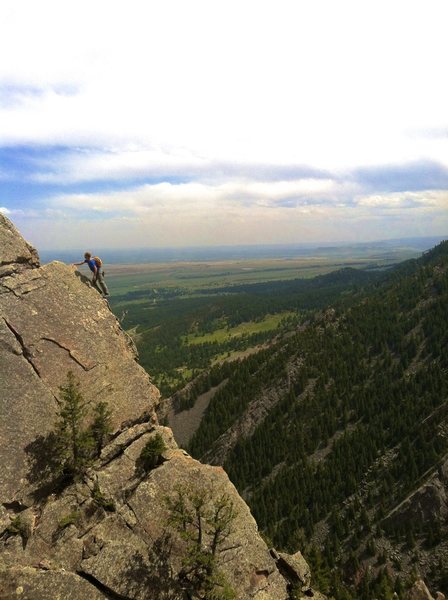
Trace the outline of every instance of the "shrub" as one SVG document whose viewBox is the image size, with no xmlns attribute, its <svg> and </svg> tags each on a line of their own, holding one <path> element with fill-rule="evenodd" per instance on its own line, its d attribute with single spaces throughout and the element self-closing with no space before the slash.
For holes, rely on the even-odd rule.
<svg viewBox="0 0 448 600">
<path fill-rule="evenodd" d="M 115 503 L 112 499 L 106 497 L 101 491 L 97 483 L 95 483 L 92 493 L 92 498 L 97 506 L 98 506 L 109 512 L 115 512 L 116 508 Z"/>
<path fill-rule="evenodd" d="M 7 527 L 5 532 L 9 535 L 20 535 L 23 537 L 26 533 L 26 526 L 19 514 L 19 516 L 15 517 Z"/>
<path fill-rule="evenodd" d="M 70 513 L 69 513 L 61 518 L 58 523 L 58 528 L 61 530 L 71 525 L 78 525 L 81 517 L 81 513 L 78 511 L 74 511 Z"/>
<path fill-rule="evenodd" d="M 226 580 L 220 569 L 220 563 L 228 560 L 227 552 L 238 547 L 227 544 L 233 531 L 236 514 L 232 500 L 226 494 L 216 497 L 211 489 L 205 489 L 191 491 L 178 488 L 174 497 L 166 497 L 165 502 L 169 512 L 168 524 L 185 543 L 182 559 L 182 568 L 179 574 L 179 580 L 189 597 L 207 600 L 233 600 L 236 596 L 234 591 Z"/>
<path fill-rule="evenodd" d="M 167 449 L 160 433 L 158 433 L 150 439 L 146 444 L 143 449 L 138 460 L 138 465 L 145 473 L 154 468 L 159 464 L 161 455 Z"/>
<path fill-rule="evenodd" d="M 60 387 L 61 395 L 61 408 L 59 412 L 59 420 L 56 425 L 55 436 L 56 450 L 59 460 L 59 470 L 75 480 L 82 475 L 89 464 L 93 443 L 92 436 L 81 427 L 87 414 L 87 404 L 80 393 L 79 384 L 70 370 L 67 375 L 67 384 Z"/>
<path fill-rule="evenodd" d="M 67 375 L 67 384 L 60 387 L 60 396 L 61 404 L 55 429 L 50 435 L 53 449 L 52 469 L 55 475 L 62 476 L 70 481 L 80 479 L 95 458 L 98 457 L 111 431 L 110 421 L 111 413 L 106 402 L 99 402 L 94 409 L 94 419 L 90 427 L 86 425 L 88 413 L 88 403 L 84 399 L 80 391 L 80 384 L 70 370 Z"/>
<path fill-rule="evenodd" d="M 112 412 L 106 402 L 99 402 L 94 409 L 94 420 L 90 430 L 94 441 L 95 450 L 95 454 L 98 458 L 112 430 L 111 423 L 111 418 Z"/>
</svg>

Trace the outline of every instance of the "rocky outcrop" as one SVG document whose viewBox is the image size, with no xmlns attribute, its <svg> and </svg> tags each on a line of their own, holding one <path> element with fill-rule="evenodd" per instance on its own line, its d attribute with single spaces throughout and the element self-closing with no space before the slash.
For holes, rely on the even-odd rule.
<svg viewBox="0 0 448 600">
<path fill-rule="evenodd" d="M 11 222 L 4 216 L 0 213 L 0 277 L 17 273 L 29 268 L 35 268 L 39 266 L 39 258 L 36 250 L 29 245 L 23 238 Z"/>
<path fill-rule="evenodd" d="M 426 523 L 445 523 L 448 517 L 448 459 L 440 467 L 437 472 L 430 476 L 428 480 L 402 502 L 388 515 L 384 521 L 385 527 L 401 527 L 413 522 Z"/>
<path fill-rule="evenodd" d="M 200 458 L 205 462 L 216 465 L 223 465 L 228 455 L 238 442 L 253 435 L 258 426 L 265 420 L 276 405 L 283 397 L 289 387 L 289 382 L 300 369 L 303 361 L 299 358 L 289 362 L 286 369 L 287 375 L 283 380 L 276 381 L 274 385 L 264 389 L 251 401 L 242 415 L 215 441 L 210 449 Z"/>
<path fill-rule="evenodd" d="M 66 382 L 68 371 L 72 371 L 81 384 L 81 391 L 85 399 L 93 405 L 104 400 L 113 411 L 113 425 L 115 432 L 138 420 L 154 418 L 160 392 L 150 383 L 149 377 L 136 361 L 136 351 L 130 339 L 123 331 L 105 301 L 73 267 L 56 262 L 40 267 L 37 254 L 20 236 L 17 231 L 5 217 L 0 218 L 0 239 L 4 244 L 0 251 L 0 264 L 9 268 L 0 279 L 0 363 L 1 367 L 0 388 L 0 459 L 2 466 L 2 476 L 0 480 L 0 498 L 2 503 L 28 503 L 30 494 L 35 489 L 41 455 L 45 451 L 44 438 L 54 426 L 58 405 L 59 387 Z"/>
<path fill-rule="evenodd" d="M 445 600 L 444 594 L 437 592 L 435 599 L 429 591 L 423 580 L 417 580 L 408 592 L 406 596 L 406 600 Z"/>
<path fill-rule="evenodd" d="M 43 566 L 21 568 L 17 567 L 5 568 L 0 565 L 0 598 L 4 599 L 39 600 L 45 600 L 63 598 L 67 600 L 103 600 L 108 597 L 94 586 L 75 573 L 68 572 L 63 569 L 46 570 Z"/>
<path fill-rule="evenodd" d="M 207 505 L 213 509 L 224 495 L 233 507 L 235 516 L 219 562 L 221 571 L 240 599 L 261 598 L 265 600 L 287 600 L 287 586 L 268 550 L 258 533 L 256 524 L 247 507 L 221 468 L 202 465 L 177 447 L 170 429 L 143 422 L 127 430 L 103 449 L 101 457 L 81 482 L 71 485 L 58 496 L 53 495 L 32 508 L 32 524 L 25 527 L 31 516 L 25 511 L 14 514 L 15 532 L 11 533 L 11 527 L 4 529 L 1 553 L 0 590 L 22 589 L 27 595 L 20 597 L 41 598 L 46 586 L 60 586 L 62 590 L 70 588 L 70 598 L 174 599 L 183 597 L 179 574 L 186 549 L 181 533 L 168 525 L 170 511 L 168 499 L 175 497 L 179 490 L 188 498 L 204 491 Z M 146 473 L 139 470 L 138 459 L 145 444 L 157 434 L 162 436 L 166 449 L 162 456 L 162 463 Z"/>
<path fill-rule="evenodd" d="M 271 548 L 271 554 L 275 560 L 279 569 L 283 574 L 291 583 L 294 587 L 299 588 L 300 592 L 309 592 L 311 588 L 311 574 L 310 569 L 301 552 L 298 552 L 293 555 L 279 552 Z"/>
<path fill-rule="evenodd" d="M 220 576 L 218 587 L 226 581 L 240 600 L 287 600 L 290 596 L 291 581 L 285 579 L 258 532 L 254 518 L 221 467 L 203 465 L 178 448 L 170 429 L 158 426 L 155 411 L 159 395 L 136 360 L 135 349 L 102 298 L 72 267 L 56 262 L 39 267 L 37 255 L 3 216 L 0 222 L 0 240 L 7 240 L 1 250 L 0 265 L 8 266 L 0 280 L 0 458 L 3 473 L 0 482 L 0 599 L 19 598 L 36 600 L 102 598 L 176 600 L 184 598 L 186 559 L 192 553 L 184 530 L 189 523 L 173 519 L 179 498 L 192 505 L 194 515 L 201 514 L 201 548 L 213 548 L 217 537 L 222 541 L 216 553 Z M 59 405 L 60 386 L 65 383 L 70 370 L 79 381 L 82 395 L 91 405 L 104 400 L 113 411 L 113 436 L 96 460 L 78 480 L 62 488 L 41 488 L 41 478 L 49 459 L 48 433 L 53 430 Z M 150 467 L 142 461 L 142 450 L 157 436 L 163 440 L 165 450 Z M 222 537 L 220 521 L 223 509 L 231 514 Z M 308 596 L 314 595 L 307 582 Z"/>
</svg>

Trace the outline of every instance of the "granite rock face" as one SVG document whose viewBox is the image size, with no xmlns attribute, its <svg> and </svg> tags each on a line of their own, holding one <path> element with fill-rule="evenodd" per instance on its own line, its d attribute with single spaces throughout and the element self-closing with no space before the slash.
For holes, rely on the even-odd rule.
<svg viewBox="0 0 448 600">
<path fill-rule="evenodd" d="M 20 568 L 14 567 L 5 569 L 0 566 L 0 598 L 5 599 L 36 600 L 62 599 L 67 600 L 103 600 L 107 597 L 79 575 L 62 570 L 46 570 L 39 566 L 35 567 Z"/>
<path fill-rule="evenodd" d="M 8 273 L 0 277 L 0 415 L 0 463 L 3 467 L 0 482 L 0 503 L 28 503 L 30 494 L 35 487 L 40 458 L 39 453 L 44 451 L 44 438 L 54 426 L 60 393 L 59 387 L 66 382 L 68 370 L 80 381 L 82 396 L 93 405 L 101 401 L 106 401 L 112 411 L 113 427 L 116 432 L 127 424 L 140 420 L 154 419 L 160 392 L 150 383 L 149 377 L 136 361 L 136 351 L 128 335 L 123 332 L 107 303 L 73 267 L 56 262 L 40 267 L 36 251 L 27 244 L 9 221 L 0 214 L 0 265 L 8 268 Z"/>
<path fill-rule="evenodd" d="M 311 573 L 308 565 L 300 551 L 292 555 L 271 550 L 271 554 L 276 561 L 279 569 L 295 586 L 299 588 L 301 592 L 308 592 L 311 588 Z"/>
<path fill-rule="evenodd" d="M 431 523 L 445 523 L 448 517 L 448 460 L 445 460 L 440 466 L 438 470 L 422 485 L 392 511 L 384 521 L 385 525 L 398 527 L 407 526 L 410 522 Z"/>
<path fill-rule="evenodd" d="M 81 481 L 70 486 L 57 496 L 52 495 L 33 507 L 15 515 L 16 520 L 27 522 L 34 516 L 32 525 L 26 528 L 18 526 L 20 532 L 13 535 L 4 530 L 0 544 L 0 590 L 24 590 L 25 598 L 56 598 L 60 596 L 44 595 L 45 586 L 60 586 L 60 593 L 69 588 L 71 595 L 60 595 L 71 598 L 105 598 L 175 600 L 185 598 L 179 575 L 186 552 L 185 541 L 177 529 L 170 527 L 168 498 L 174 498 L 179 489 L 187 498 L 203 490 L 209 507 L 215 506 L 224 495 L 233 506 L 235 515 L 220 566 L 224 576 L 236 593 L 238 599 L 286 600 L 288 584 L 279 571 L 268 549 L 258 533 L 256 524 L 247 506 L 228 479 L 222 468 L 202 465 L 177 447 L 170 429 L 143 422 L 129 429 L 103 449 L 102 455 Z M 145 444 L 157 434 L 163 438 L 165 447 L 160 464 L 143 474 L 138 468 L 138 459 Z"/>
<path fill-rule="evenodd" d="M 39 258 L 36 250 L 29 245 L 23 238 L 11 222 L 4 216 L 0 213 L 0 277 L 13 274 L 28 268 L 35 268 L 39 266 Z"/>
<path fill-rule="evenodd" d="M 223 498 L 234 512 L 219 558 L 219 569 L 239 600 L 288 600 L 292 582 L 284 577 L 259 533 L 252 515 L 221 467 L 203 466 L 178 447 L 169 428 L 158 426 L 155 411 L 160 395 L 136 360 L 136 350 L 101 296 L 70 266 L 55 262 L 41 267 L 36 254 L 4 216 L 0 218 L 0 264 L 3 269 L 0 279 L 0 541 L 0 599 L 21 598 L 36 600 L 102 598 L 177 600 L 185 599 L 185 583 L 181 575 L 188 552 L 188 541 L 170 521 L 173 500 L 180 495 L 193 503 L 200 494 L 206 515 L 212 515 Z M 60 386 L 66 383 L 68 370 L 80 381 L 82 395 L 92 406 L 104 400 L 112 410 L 114 434 L 97 459 L 77 481 L 58 488 L 41 488 L 41 478 L 49 460 L 46 439 L 54 427 L 59 404 Z M 143 466 L 141 452 L 157 436 L 163 440 L 164 449 L 154 464 Z M 203 543 L 210 548 L 214 537 L 208 525 L 203 532 Z M 309 588 L 306 595 L 312 597 L 314 593 Z"/>
</svg>

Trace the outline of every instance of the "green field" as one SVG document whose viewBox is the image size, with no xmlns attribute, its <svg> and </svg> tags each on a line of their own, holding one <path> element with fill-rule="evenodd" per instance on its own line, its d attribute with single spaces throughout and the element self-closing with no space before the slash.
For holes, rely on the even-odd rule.
<svg viewBox="0 0 448 600">
<path fill-rule="evenodd" d="M 221 343 L 235 338 L 258 333 L 276 330 L 283 319 L 294 314 L 290 310 L 272 315 L 267 315 L 262 319 L 255 321 L 242 323 L 234 327 L 225 327 L 219 328 L 211 333 L 201 335 L 195 334 L 190 334 L 183 338 L 184 343 L 188 345 L 193 345 L 216 342 Z"/>
<path fill-rule="evenodd" d="M 114 296 L 121 296 L 133 291 L 156 290 L 163 288 L 177 288 L 194 293 L 195 290 L 240 284 L 285 280 L 299 278 L 312 278 L 344 267 L 365 268 L 374 266 L 383 267 L 396 263 L 396 259 L 386 258 L 361 258 L 353 257 L 337 259 L 317 257 L 315 258 L 280 259 L 263 259 L 211 262 L 150 263 L 126 265 L 108 265 L 106 275 L 109 288 Z"/>
</svg>

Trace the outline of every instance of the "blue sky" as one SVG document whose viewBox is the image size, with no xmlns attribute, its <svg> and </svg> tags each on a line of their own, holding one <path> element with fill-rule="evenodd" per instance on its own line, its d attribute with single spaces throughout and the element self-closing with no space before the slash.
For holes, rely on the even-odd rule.
<svg viewBox="0 0 448 600">
<path fill-rule="evenodd" d="M 0 63 L 0 211 L 6 213 L 37 248 L 174 246 L 367 240 L 448 234 L 448 82 L 446 76 L 448 6 L 444 0 L 361 2 L 357 0 L 261 0 L 117 1 L 3 0 L 0 4 L 0 53 L 8 59 Z"/>
</svg>

